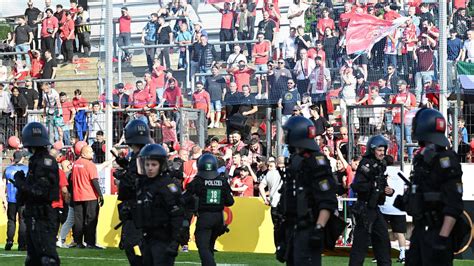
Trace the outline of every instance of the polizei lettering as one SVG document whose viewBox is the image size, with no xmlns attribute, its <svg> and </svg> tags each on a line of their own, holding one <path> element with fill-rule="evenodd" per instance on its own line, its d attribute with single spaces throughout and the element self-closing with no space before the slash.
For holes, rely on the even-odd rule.
<svg viewBox="0 0 474 266">
<path fill-rule="evenodd" d="M 222 186 L 222 181 L 220 180 L 205 180 L 205 186 Z"/>
</svg>

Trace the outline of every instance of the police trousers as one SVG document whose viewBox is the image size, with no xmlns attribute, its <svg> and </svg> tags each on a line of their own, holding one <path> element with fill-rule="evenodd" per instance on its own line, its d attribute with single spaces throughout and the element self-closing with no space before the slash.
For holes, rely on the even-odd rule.
<svg viewBox="0 0 474 266">
<path fill-rule="evenodd" d="M 166 251 L 171 243 L 170 241 L 166 241 L 160 240 L 153 238 L 149 238 L 145 237 L 144 240 L 143 264 L 149 266 L 170 266 L 174 265 L 175 257 L 169 255 Z"/>
<path fill-rule="evenodd" d="M 354 239 L 350 254 L 349 266 L 362 266 L 368 250 L 369 238 L 371 239 L 377 265 L 381 266 L 390 265 L 392 264 L 390 254 L 391 249 L 387 223 L 378 208 L 375 210 L 369 210 L 376 212 L 374 220 L 372 224 L 372 232 L 370 233 L 361 220 L 360 217 L 356 217 L 356 223 L 354 231 Z"/>
<path fill-rule="evenodd" d="M 54 209 L 49 205 L 41 206 L 27 206 L 25 208 L 26 237 L 27 251 L 27 255 L 25 261 L 25 266 L 36 265 L 59 265 L 60 263 L 59 257 L 56 248 L 56 239 L 57 231 L 55 231 L 57 227 L 56 222 L 57 216 Z"/>
<path fill-rule="evenodd" d="M 322 265 L 321 259 L 322 247 L 317 249 L 310 247 L 309 242 L 309 238 L 313 229 L 312 227 L 301 229 L 295 229 L 294 225 L 289 225 L 287 231 L 286 238 L 288 243 L 288 255 L 286 265 L 291 266 L 318 266 Z"/>
<path fill-rule="evenodd" d="M 134 247 L 137 246 L 143 251 L 142 236 L 142 231 L 139 229 L 137 229 L 132 219 L 123 221 L 121 237 L 121 246 L 125 252 L 130 265 L 134 266 L 138 266 L 143 265 L 143 261 L 141 256 L 136 256 Z"/>
<path fill-rule="evenodd" d="M 195 238 L 202 266 L 215 266 L 216 264 L 214 258 L 214 246 L 219 232 L 224 224 L 222 212 L 200 212 L 197 220 L 195 232 Z"/>
<path fill-rule="evenodd" d="M 446 250 L 433 250 L 433 243 L 437 234 L 439 234 L 440 228 L 436 228 L 425 230 L 424 226 L 419 226 L 415 225 L 412 235 L 410 239 L 410 248 L 407 252 L 406 259 L 406 265 L 419 266 L 435 266 L 439 265 L 448 266 L 453 265 L 453 261 L 454 257 L 453 252 L 451 239 L 448 240 L 448 246 Z"/>
</svg>

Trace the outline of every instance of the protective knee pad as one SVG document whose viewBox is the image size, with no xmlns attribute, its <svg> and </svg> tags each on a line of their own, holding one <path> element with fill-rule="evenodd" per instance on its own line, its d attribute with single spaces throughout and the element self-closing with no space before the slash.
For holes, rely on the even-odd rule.
<svg viewBox="0 0 474 266">
<path fill-rule="evenodd" d="M 44 266 L 57 266 L 59 265 L 58 261 L 55 261 L 57 260 L 51 257 L 48 257 L 44 256 L 42 257 L 41 258 L 41 265 Z"/>
</svg>

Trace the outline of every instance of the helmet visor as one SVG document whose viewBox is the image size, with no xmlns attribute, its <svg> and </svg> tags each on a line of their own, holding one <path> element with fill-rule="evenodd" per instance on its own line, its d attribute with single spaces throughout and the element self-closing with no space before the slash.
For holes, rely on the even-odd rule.
<svg viewBox="0 0 474 266">
<path fill-rule="evenodd" d="M 153 177 L 157 176 L 160 172 L 161 167 L 161 163 L 158 158 L 153 158 L 146 156 L 148 157 L 138 157 L 137 160 L 137 173 L 140 175 L 145 175 L 149 177 Z"/>
</svg>

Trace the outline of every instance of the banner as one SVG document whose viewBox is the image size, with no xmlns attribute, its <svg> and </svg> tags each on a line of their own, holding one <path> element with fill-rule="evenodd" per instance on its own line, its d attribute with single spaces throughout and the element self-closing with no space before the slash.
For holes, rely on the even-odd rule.
<svg viewBox="0 0 474 266">
<path fill-rule="evenodd" d="M 215 4 L 220 3 L 229 2 L 229 0 L 208 0 L 204 2 L 207 4 Z"/>
<path fill-rule="evenodd" d="M 402 24 L 405 23 L 408 18 L 402 17 L 396 19 L 392 21 L 383 20 L 367 14 L 352 14 L 346 33 L 346 46 L 347 54 L 362 53 L 371 50 L 373 45 L 383 38 L 391 33 Z"/>
</svg>

